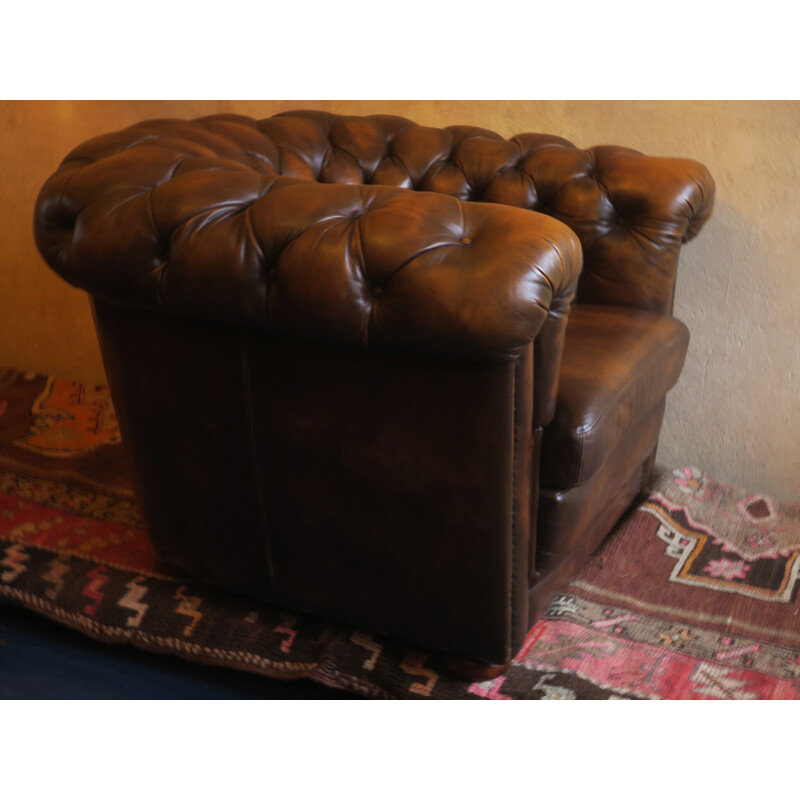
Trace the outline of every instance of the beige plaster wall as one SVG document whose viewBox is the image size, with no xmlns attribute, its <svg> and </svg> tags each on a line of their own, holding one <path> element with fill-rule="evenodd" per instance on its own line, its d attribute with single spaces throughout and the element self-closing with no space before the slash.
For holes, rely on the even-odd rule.
<svg viewBox="0 0 800 800">
<path fill-rule="evenodd" d="M 3 166 L 0 201 L 0 363 L 99 382 L 105 380 L 86 298 L 50 272 L 35 250 L 31 230 L 33 204 L 38 189 L 69 149 L 93 135 L 156 116 L 191 117 L 228 110 L 260 117 L 297 107 L 323 108 L 343 113 L 396 113 L 428 125 L 476 124 L 507 135 L 525 131 L 543 131 L 562 135 L 582 147 L 605 143 L 622 144 L 651 154 L 692 157 L 708 165 L 719 187 L 715 215 L 698 238 L 683 250 L 675 310 L 693 332 L 685 370 L 669 401 L 658 461 L 668 465 L 691 464 L 706 469 L 718 478 L 786 499 L 800 499 L 800 277 L 798 227 L 800 216 L 800 102 L 750 102 L 452 101 L 328 101 L 0 102 L 0 152 Z"/>
</svg>

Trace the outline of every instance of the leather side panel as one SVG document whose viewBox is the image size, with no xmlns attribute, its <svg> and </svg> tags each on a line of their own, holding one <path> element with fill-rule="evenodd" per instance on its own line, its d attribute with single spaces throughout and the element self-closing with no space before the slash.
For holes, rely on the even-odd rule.
<svg viewBox="0 0 800 800">
<path fill-rule="evenodd" d="M 95 319 L 109 385 L 150 537 L 161 558 L 189 573 L 257 597 L 269 597 L 269 552 L 262 533 L 257 487 L 254 480 L 245 402 L 241 354 L 242 334 L 234 329 L 213 328 L 113 306 L 94 300 Z"/>
<path fill-rule="evenodd" d="M 498 663 L 510 659 L 527 632 L 527 571 L 529 567 L 532 448 L 532 346 L 513 363 L 485 364 L 336 348 L 138 312 L 96 302 L 96 319 L 110 386 L 151 537 L 161 556 L 194 576 L 244 594 L 470 658 Z"/>
<path fill-rule="evenodd" d="M 512 541 L 513 365 L 483 365 L 327 348 L 295 341 L 252 336 L 250 357 L 255 438 L 267 525 L 272 541 L 278 600 L 282 604 L 469 657 L 503 661 L 510 655 Z"/>
</svg>

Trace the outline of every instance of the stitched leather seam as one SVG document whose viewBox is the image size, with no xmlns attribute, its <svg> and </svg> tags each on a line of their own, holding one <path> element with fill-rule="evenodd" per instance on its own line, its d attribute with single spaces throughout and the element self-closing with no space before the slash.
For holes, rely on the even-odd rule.
<svg viewBox="0 0 800 800">
<path fill-rule="evenodd" d="M 255 440 L 255 431 L 250 374 L 249 351 L 249 337 L 247 332 L 243 331 L 241 340 L 243 392 L 244 409 L 247 426 L 253 473 L 255 480 L 259 511 L 264 538 L 268 575 L 272 593 L 277 593 L 277 588 L 269 529 L 265 506 L 263 485 Z"/>
<path fill-rule="evenodd" d="M 517 475 L 518 433 L 516 424 L 517 412 L 517 396 L 519 380 L 519 370 L 520 360 L 518 356 L 514 362 L 512 416 L 511 422 L 512 428 L 512 493 L 511 516 L 511 547 L 509 593 L 509 627 L 507 635 L 507 662 L 513 658 L 512 645 L 515 628 L 515 560 L 517 541 Z"/>
<path fill-rule="evenodd" d="M 532 462 L 529 503 L 529 543 L 527 551 L 527 588 L 529 592 L 535 576 L 536 560 L 536 552 L 538 537 L 538 517 L 539 497 L 541 486 L 541 449 L 544 427 L 534 425 L 531 438 L 532 454 Z"/>
</svg>

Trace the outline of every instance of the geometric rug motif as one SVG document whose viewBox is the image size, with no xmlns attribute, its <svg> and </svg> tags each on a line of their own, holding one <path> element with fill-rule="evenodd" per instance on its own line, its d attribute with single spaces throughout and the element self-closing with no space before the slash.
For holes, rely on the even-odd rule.
<svg viewBox="0 0 800 800">
<path fill-rule="evenodd" d="M 800 574 L 800 544 L 795 536 L 800 522 L 796 509 L 789 508 L 780 513 L 770 498 L 763 495 L 741 495 L 726 485 L 720 485 L 697 469 L 684 468 L 676 472 L 673 484 L 685 495 L 681 500 L 691 497 L 694 502 L 692 512 L 661 494 L 642 507 L 662 521 L 656 535 L 667 545 L 665 553 L 677 561 L 669 579 L 689 585 L 701 585 L 712 590 L 736 593 L 766 601 L 788 603 L 796 599 Z M 716 514 L 725 518 L 728 524 L 714 528 L 704 521 L 712 509 Z"/>
<path fill-rule="evenodd" d="M 65 485 L 109 496 L 134 500 L 134 493 L 130 474 L 122 451 L 121 440 L 115 414 L 107 387 L 42 375 L 32 372 L 0 367 L 0 468 L 19 475 L 58 481 Z"/>
<path fill-rule="evenodd" d="M 800 609 L 796 575 L 800 546 L 800 504 L 782 503 L 719 482 L 695 467 L 657 471 L 650 488 L 531 631 L 506 674 L 488 682 L 459 681 L 448 672 L 441 656 L 381 635 L 251 600 L 159 569 L 133 494 L 127 465 L 105 389 L 0 368 L 0 602 L 17 604 L 104 642 L 128 644 L 197 662 L 284 679 L 305 678 L 372 698 L 445 699 L 800 699 Z M 30 448 L 30 431 L 42 429 L 42 410 L 55 395 L 58 407 L 73 415 L 64 430 Z"/>
<path fill-rule="evenodd" d="M 34 419 L 31 429 L 26 435 L 13 442 L 16 446 L 54 458 L 67 458 L 91 452 L 102 444 L 117 444 L 122 441 L 107 386 L 89 386 L 79 382 L 49 377 L 41 394 L 35 399 L 31 409 Z"/>
<path fill-rule="evenodd" d="M 766 601 L 789 603 L 796 598 L 800 567 L 800 550 L 795 550 L 784 553 L 776 551 L 769 555 L 748 558 L 732 550 L 726 542 L 712 533 L 692 527 L 686 511 L 665 503 L 661 506 L 653 501 L 642 508 L 663 521 L 655 534 L 666 544 L 665 553 L 677 561 L 670 575 L 670 580 L 691 585 L 701 585 L 710 590 L 736 593 Z M 683 524 L 675 519 L 682 515 L 687 520 Z M 674 516 L 669 516 L 664 512 L 668 509 Z"/>
</svg>

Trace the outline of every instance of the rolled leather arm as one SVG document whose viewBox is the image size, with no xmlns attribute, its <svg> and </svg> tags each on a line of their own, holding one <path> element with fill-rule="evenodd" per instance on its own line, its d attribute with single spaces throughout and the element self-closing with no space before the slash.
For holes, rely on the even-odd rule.
<svg viewBox="0 0 800 800">
<path fill-rule="evenodd" d="M 594 163 L 594 179 L 600 188 L 582 196 L 581 186 L 575 184 L 573 194 L 565 191 L 555 215 L 575 230 L 581 238 L 587 268 L 581 277 L 577 294 L 581 302 L 633 306 L 664 313 L 671 312 L 675 281 L 681 245 L 695 237 L 712 214 L 715 196 L 715 184 L 708 170 L 700 163 L 689 159 L 652 157 L 622 147 L 602 146 L 587 151 Z M 582 220 L 584 203 L 597 209 Z"/>
<path fill-rule="evenodd" d="M 450 196 L 383 187 L 317 184 L 276 175 L 273 169 L 238 146 L 220 154 L 207 143 L 141 134 L 132 143 L 122 135 L 103 137 L 73 152 L 42 189 L 35 210 L 35 241 L 48 263 L 69 282 L 109 302 L 364 348 L 402 348 L 469 359 L 507 360 L 535 339 L 552 308 L 557 312 L 556 329 L 564 329 L 560 317 L 572 298 L 581 265 L 581 247 L 573 232 L 556 220 L 527 210 L 484 203 L 465 203 Z"/>
</svg>

